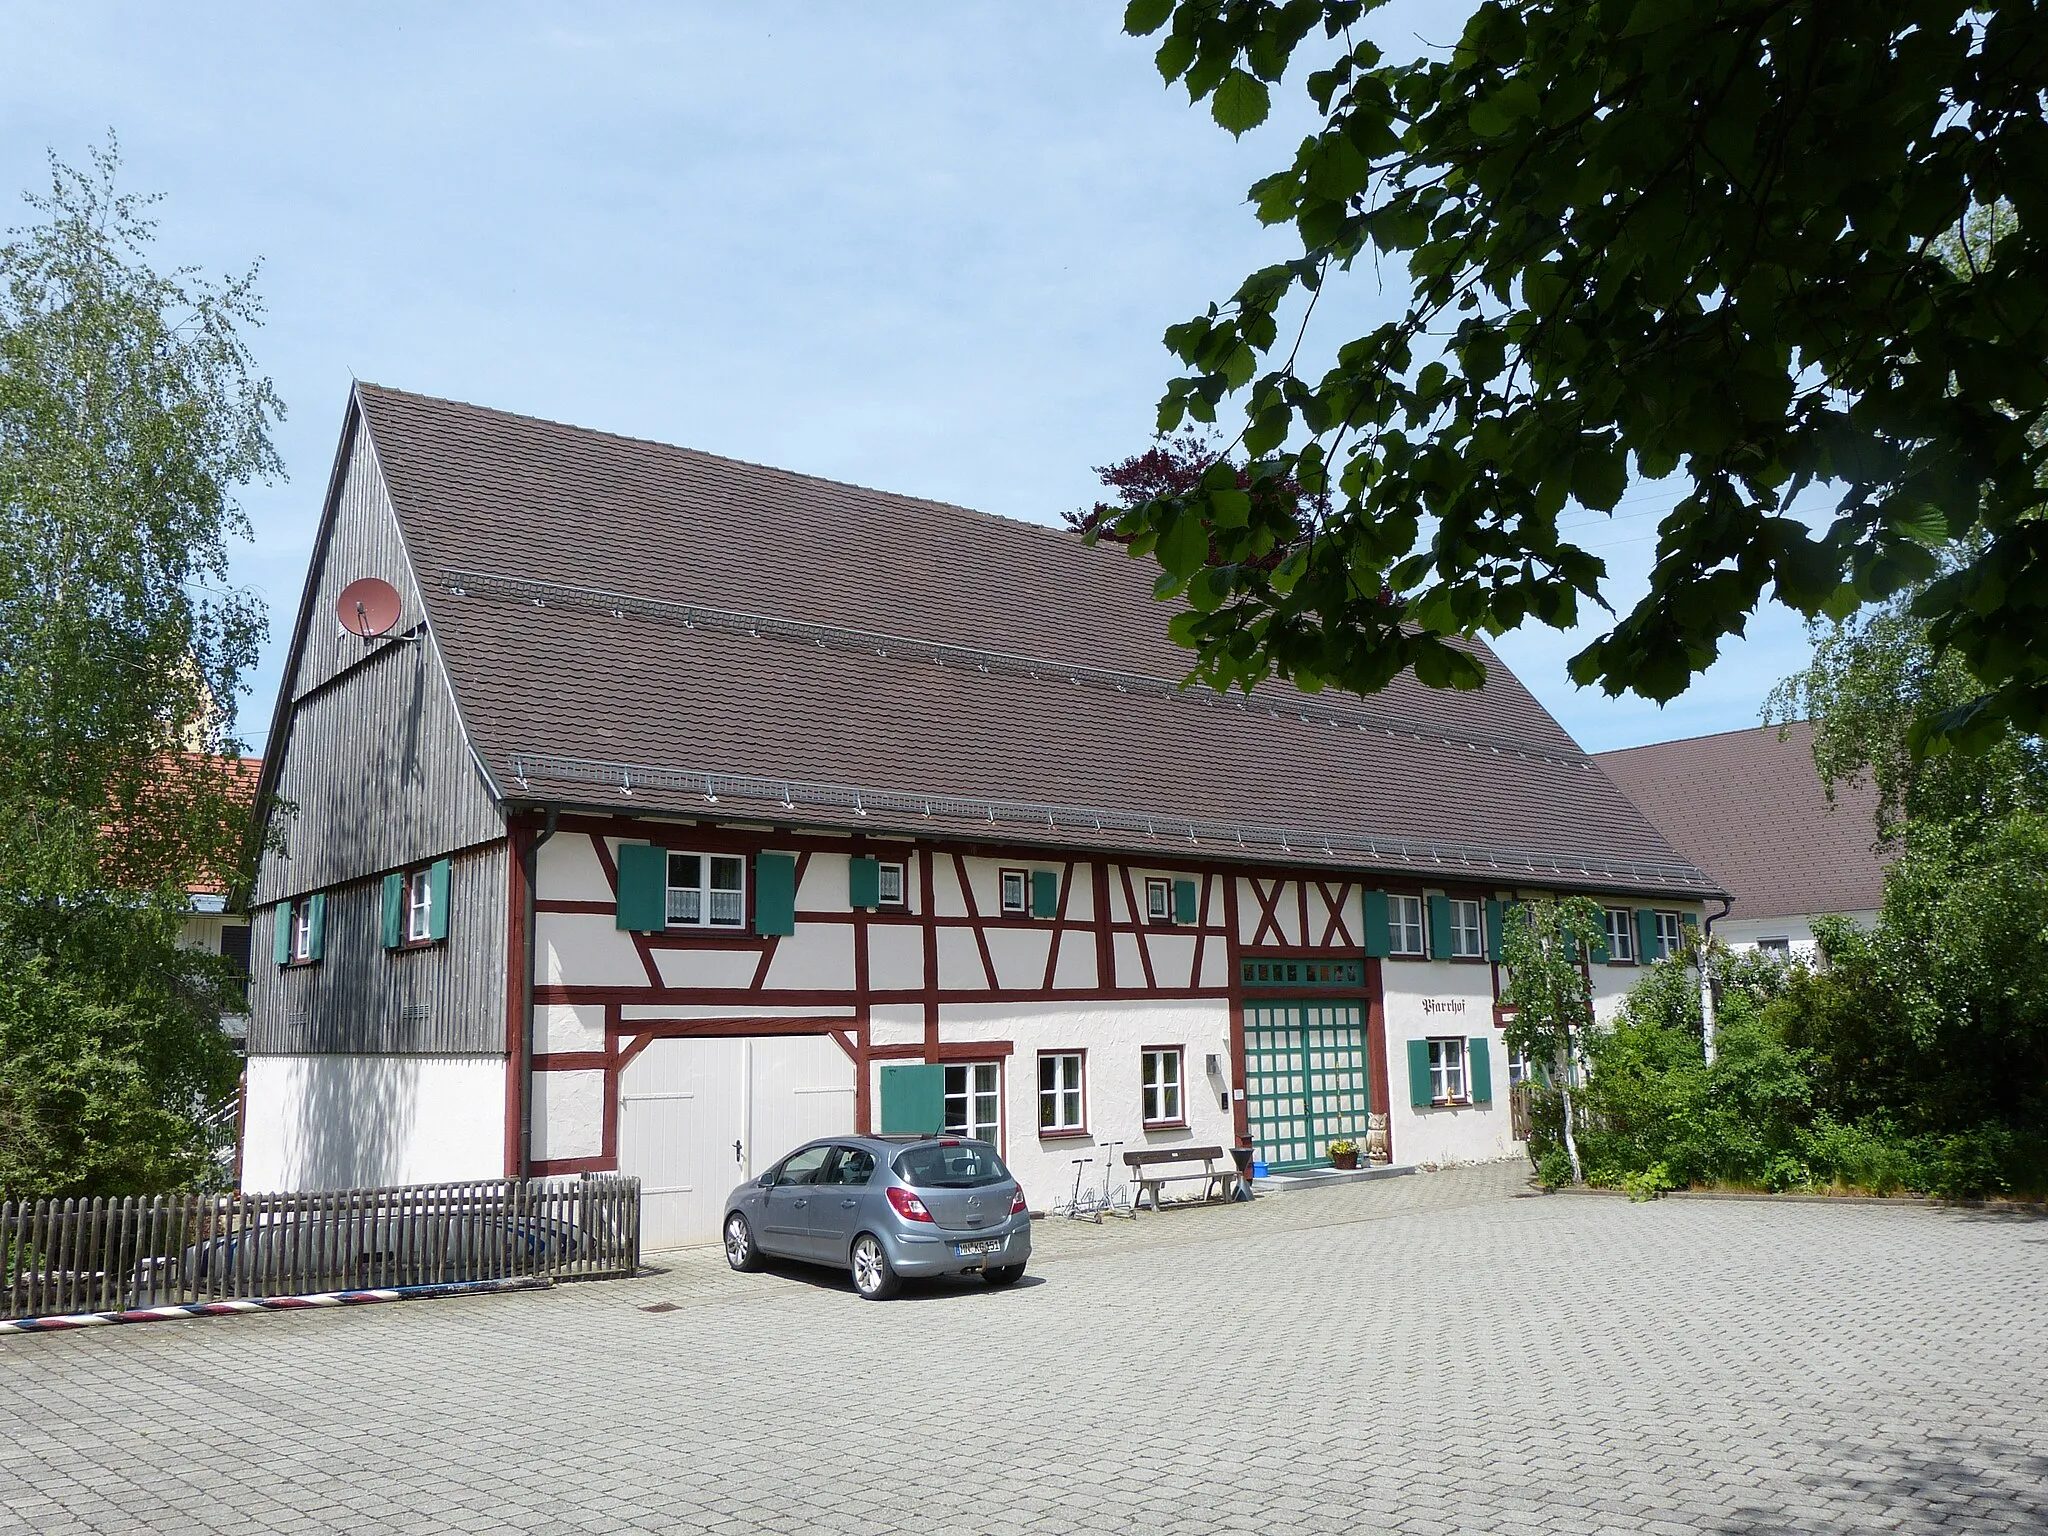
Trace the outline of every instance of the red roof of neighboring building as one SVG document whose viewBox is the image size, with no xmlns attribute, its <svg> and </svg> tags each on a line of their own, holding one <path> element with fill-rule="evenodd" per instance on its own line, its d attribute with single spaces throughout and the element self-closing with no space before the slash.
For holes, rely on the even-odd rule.
<svg viewBox="0 0 2048 1536">
<path fill-rule="evenodd" d="M 1876 793 L 1866 780 L 1840 781 L 1831 804 L 1812 755 L 1812 725 L 1797 721 L 1786 727 L 1767 726 L 1595 754 L 1597 764 L 1649 817 L 1670 843 L 1734 893 L 1734 917 L 1772 917 L 1874 910 L 1880 904 L 1884 862 L 1874 850 Z"/>
</svg>

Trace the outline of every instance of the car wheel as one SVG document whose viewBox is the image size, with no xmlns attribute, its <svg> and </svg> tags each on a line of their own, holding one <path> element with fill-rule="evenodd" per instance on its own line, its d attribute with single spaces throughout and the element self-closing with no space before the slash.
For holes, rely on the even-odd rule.
<svg viewBox="0 0 2048 1536">
<path fill-rule="evenodd" d="M 1019 1264 L 989 1268 L 984 1271 L 984 1278 L 987 1284 L 993 1287 L 1001 1288 L 1013 1285 L 1019 1281 L 1025 1272 L 1025 1264 Z"/>
<path fill-rule="evenodd" d="M 738 1272 L 753 1272 L 761 1269 L 761 1257 L 753 1238 L 749 1223 L 743 1214 L 735 1212 L 728 1216 L 724 1229 L 724 1251 L 730 1267 Z"/>
<path fill-rule="evenodd" d="M 901 1282 L 889 1261 L 886 1251 L 880 1241 L 871 1234 L 863 1233 L 852 1246 L 850 1269 L 855 1289 L 866 1300 L 883 1300 L 895 1295 L 900 1288 Z"/>
</svg>

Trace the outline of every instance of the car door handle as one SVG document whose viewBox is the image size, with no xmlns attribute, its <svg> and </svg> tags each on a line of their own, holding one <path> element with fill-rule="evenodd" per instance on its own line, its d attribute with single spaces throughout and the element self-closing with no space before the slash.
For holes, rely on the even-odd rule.
<svg viewBox="0 0 2048 1536">
<path fill-rule="evenodd" d="M 802 1209 L 806 1207 L 808 1203 L 807 1198 L 799 1198 L 793 1201 L 793 1207 L 797 1209 Z"/>
<path fill-rule="evenodd" d="M 856 1198 L 843 1199 L 840 1203 L 842 1209 L 856 1209 L 860 1201 Z"/>
</svg>

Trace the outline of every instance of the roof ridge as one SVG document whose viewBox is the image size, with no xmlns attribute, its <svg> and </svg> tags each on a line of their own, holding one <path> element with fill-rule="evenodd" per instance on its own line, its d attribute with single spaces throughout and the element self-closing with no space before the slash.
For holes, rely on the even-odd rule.
<svg viewBox="0 0 2048 1536">
<path fill-rule="evenodd" d="M 1649 751 L 1736 736 L 1751 735 L 1769 731 L 1781 731 L 1792 726 L 1812 724 L 1810 719 L 1802 718 L 1783 722 L 1765 722 L 1758 725 L 1704 733 L 1693 736 L 1608 749 L 1590 754 L 1596 760 L 1628 753 Z"/>
</svg>

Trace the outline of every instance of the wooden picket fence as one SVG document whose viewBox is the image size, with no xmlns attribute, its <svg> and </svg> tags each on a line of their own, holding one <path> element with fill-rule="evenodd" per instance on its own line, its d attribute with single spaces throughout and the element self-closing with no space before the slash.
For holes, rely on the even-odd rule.
<svg viewBox="0 0 2048 1536">
<path fill-rule="evenodd" d="M 543 1276 L 561 1280 L 618 1277 L 637 1272 L 640 1253 L 640 1187 L 637 1177 L 591 1175 L 575 1178 L 482 1181 L 339 1191 L 42 1200 L 0 1203 L 0 1318 L 63 1315 L 212 1301 Z"/>
</svg>

